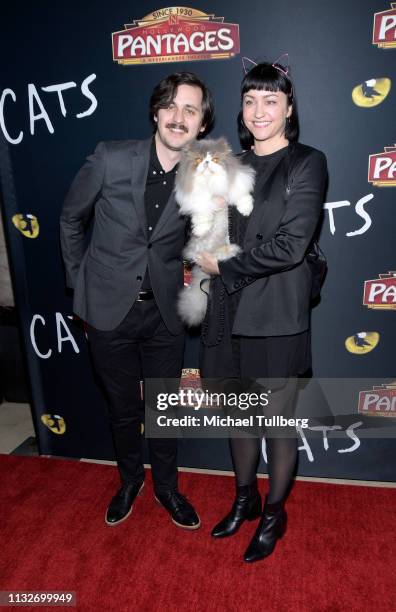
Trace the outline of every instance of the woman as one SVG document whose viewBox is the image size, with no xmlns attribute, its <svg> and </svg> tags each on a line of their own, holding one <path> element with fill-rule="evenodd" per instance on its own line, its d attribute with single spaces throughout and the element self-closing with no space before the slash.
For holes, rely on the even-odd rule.
<svg viewBox="0 0 396 612">
<path fill-rule="evenodd" d="M 241 84 L 241 110 L 238 117 L 239 137 L 244 150 L 243 161 L 256 169 L 253 213 L 245 219 L 232 206 L 230 214 L 230 240 L 240 245 L 243 251 L 231 260 L 218 262 L 210 253 L 202 253 L 199 263 L 203 270 L 212 275 L 208 312 L 203 326 L 201 370 L 204 377 L 216 378 L 251 379 L 271 390 L 270 401 L 264 412 L 265 416 L 281 415 L 293 417 L 298 377 L 311 367 L 310 336 L 310 303 L 315 279 L 310 261 L 314 242 L 314 235 L 322 209 L 327 173 L 325 156 L 319 150 L 297 143 L 298 121 L 292 82 L 282 64 L 259 63 L 246 74 Z M 261 517 L 257 530 L 245 553 L 244 560 L 251 563 L 272 554 L 278 539 L 285 533 L 287 516 L 284 507 L 285 499 L 291 484 L 297 459 L 297 442 L 295 429 L 267 427 L 264 431 L 268 458 L 269 490 L 262 513 L 260 495 L 257 488 L 256 471 L 260 455 L 261 441 L 258 437 L 231 438 L 230 443 L 236 478 L 236 497 L 230 512 L 212 531 L 213 536 L 219 538 L 233 535 L 245 521 Z"/>
</svg>

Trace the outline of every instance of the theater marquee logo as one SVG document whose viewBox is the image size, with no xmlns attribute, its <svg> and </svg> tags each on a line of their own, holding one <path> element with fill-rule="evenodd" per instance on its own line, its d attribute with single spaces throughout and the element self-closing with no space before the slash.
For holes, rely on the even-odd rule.
<svg viewBox="0 0 396 612">
<path fill-rule="evenodd" d="M 42 423 L 55 434 L 59 435 L 63 435 L 66 430 L 66 424 L 64 418 L 58 415 L 46 414 L 42 414 L 41 419 Z"/>
<path fill-rule="evenodd" d="M 380 274 L 378 279 L 370 280 L 365 281 L 364 286 L 363 304 L 369 308 L 374 309 L 381 309 L 396 310 L 396 271 L 392 271 L 387 274 Z"/>
<path fill-rule="evenodd" d="M 124 30 L 112 34 L 113 60 L 122 65 L 217 59 L 226 59 L 234 56 L 240 52 L 239 29 L 239 24 L 223 23 L 224 17 L 216 17 L 195 9 L 184 7 L 170 7 L 157 10 L 144 17 L 124 26 Z"/>
<path fill-rule="evenodd" d="M 369 156 L 368 175 L 368 182 L 370 182 L 374 185 L 379 187 L 386 186 L 396 186 L 396 145 L 391 147 L 384 147 L 384 152 L 375 154 Z"/>
<path fill-rule="evenodd" d="M 372 42 L 380 48 L 396 48 L 396 2 L 391 2 L 391 9 L 385 10 L 374 14 L 373 33 L 373 38 Z"/>
<path fill-rule="evenodd" d="M 13 215 L 12 220 L 13 224 L 25 237 L 29 238 L 34 239 L 38 237 L 40 228 L 39 223 L 37 217 L 29 213 L 24 214 L 17 214 Z"/>
<path fill-rule="evenodd" d="M 373 386 L 372 390 L 364 390 L 359 392 L 359 397 L 358 412 L 363 415 L 372 416 L 379 416 L 396 417 L 396 381 L 388 385 Z"/>
<path fill-rule="evenodd" d="M 371 78 L 358 85 L 353 88 L 352 95 L 353 102 L 359 107 L 370 108 L 381 104 L 386 98 L 390 92 L 392 83 L 390 79 L 385 77 L 379 78 Z"/>
<path fill-rule="evenodd" d="M 352 336 L 348 337 L 345 341 L 345 347 L 347 350 L 349 352 L 356 355 L 363 355 L 368 353 L 375 349 L 379 342 L 380 338 L 379 332 L 363 331 L 362 332 L 358 332 Z"/>
</svg>

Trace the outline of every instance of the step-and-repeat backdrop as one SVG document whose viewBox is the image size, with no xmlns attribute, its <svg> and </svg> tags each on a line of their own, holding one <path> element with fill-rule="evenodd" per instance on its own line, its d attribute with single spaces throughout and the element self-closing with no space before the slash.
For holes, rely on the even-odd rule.
<svg viewBox="0 0 396 612">
<path fill-rule="evenodd" d="M 104 2 L 34 3 L 18 0 L 3 10 L 3 32 L 0 42 L 3 63 L 0 79 L 0 122 L 2 210 L 7 233 L 17 303 L 25 341 L 36 428 L 41 454 L 113 459 L 113 450 L 104 401 L 93 377 L 84 333 L 72 319 L 72 297 L 65 289 L 59 242 L 59 217 L 64 197 L 76 172 L 101 139 L 145 138 L 152 132 L 148 117 L 148 100 L 155 83 L 172 71 L 195 71 L 213 91 L 216 107 L 215 138 L 223 134 L 238 152 L 236 125 L 242 69 L 241 57 L 272 61 L 287 51 L 289 55 L 301 120 L 301 141 L 323 150 L 327 155 L 330 179 L 324 207 L 320 242 L 330 265 L 320 304 L 312 311 L 314 375 L 326 379 L 355 380 L 356 400 L 335 425 L 329 417 L 312 424 L 313 437 L 300 430 L 299 474 L 393 480 L 396 449 L 390 426 L 396 414 L 395 355 L 396 262 L 395 257 L 396 136 L 395 123 L 396 83 L 396 4 L 383 0 L 353 0 L 347 3 L 282 0 L 189 2 L 187 7 L 170 7 L 153 2 Z M 179 464 L 187 466 L 230 469 L 227 440 L 181 439 Z M 185 375 L 194 381 L 198 374 L 198 334 L 188 339 Z M 374 422 L 379 435 L 364 435 Z"/>
</svg>

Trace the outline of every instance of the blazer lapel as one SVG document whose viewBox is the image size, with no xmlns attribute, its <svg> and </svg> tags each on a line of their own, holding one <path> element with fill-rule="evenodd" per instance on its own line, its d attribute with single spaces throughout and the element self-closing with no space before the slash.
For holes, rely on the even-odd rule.
<svg viewBox="0 0 396 612">
<path fill-rule="evenodd" d="M 244 248 L 248 248 L 251 242 L 256 242 L 256 233 L 259 228 L 263 235 L 263 240 L 267 240 L 269 236 L 273 234 L 274 223 L 278 222 L 279 216 L 283 214 L 283 209 L 280 205 L 286 188 L 285 177 L 285 164 L 284 166 L 285 157 L 282 157 L 280 161 L 277 163 L 269 177 L 255 195 L 255 199 L 258 203 L 254 208 L 249 219 L 245 235 L 244 244 Z M 280 197 L 274 198 L 275 194 Z"/>
<path fill-rule="evenodd" d="M 137 147 L 132 152 L 132 169 L 131 182 L 133 201 L 136 211 L 138 219 L 142 227 L 144 234 L 147 239 L 147 224 L 144 197 L 150 158 L 150 151 L 152 139 L 150 139 L 139 142 Z"/>
</svg>

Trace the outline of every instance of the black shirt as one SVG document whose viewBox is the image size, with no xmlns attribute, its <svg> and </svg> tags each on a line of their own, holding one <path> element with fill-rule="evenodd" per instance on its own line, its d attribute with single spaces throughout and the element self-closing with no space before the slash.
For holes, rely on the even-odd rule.
<svg viewBox="0 0 396 612">
<path fill-rule="evenodd" d="M 289 147 L 286 146 L 270 154 L 264 155 L 257 155 L 252 149 L 244 155 L 244 161 L 249 164 L 255 169 L 256 173 L 255 189 L 254 190 L 255 205 L 261 204 L 257 200 L 261 190 L 282 158 L 286 156 Z"/>
<path fill-rule="evenodd" d="M 158 221 L 171 195 L 174 186 L 175 176 L 177 172 L 177 163 L 173 169 L 168 172 L 164 172 L 157 155 L 155 143 L 155 138 L 153 138 L 151 146 L 149 168 L 147 177 L 144 197 L 147 223 L 147 232 L 149 240 Z M 148 268 L 148 266 L 142 284 L 142 290 L 147 290 L 151 289 L 151 285 Z"/>
</svg>

